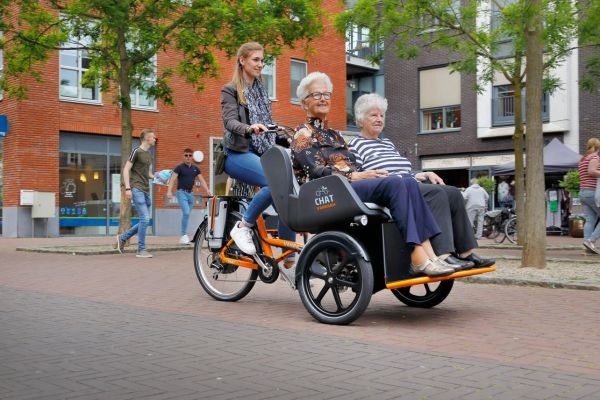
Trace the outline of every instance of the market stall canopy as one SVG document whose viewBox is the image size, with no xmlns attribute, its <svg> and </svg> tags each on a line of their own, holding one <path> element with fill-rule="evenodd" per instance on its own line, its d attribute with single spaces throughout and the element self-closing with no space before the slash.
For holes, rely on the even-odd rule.
<svg viewBox="0 0 600 400">
<path fill-rule="evenodd" d="M 564 172 L 578 168 L 578 165 L 581 155 L 565 146 L 559 139 L 555 138 L 543 148 L 544 173 L 557 173 Z M 508 163 L 499 165 L 492 167 L 492 175 L 514 175 L 515 165 L 514 161 Z"/>
</svg>

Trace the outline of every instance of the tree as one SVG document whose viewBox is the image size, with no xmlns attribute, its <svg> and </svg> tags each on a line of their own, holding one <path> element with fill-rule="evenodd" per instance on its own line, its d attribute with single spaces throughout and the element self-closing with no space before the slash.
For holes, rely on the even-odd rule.
<svg viewBox="0 0 600 400">
<path fill-rule="evenodd" d="M 543 23 L 541 9 L 541 0 L 529 0 L 526 5 L 526 60 L 527 84 L 526 113 L 529 117 L 527 123 L 526 149 L 543 149 L 543 137 L 541 101 L 543 94 L 543 87 L 542 83 L 544 58 Z M 543 151 L 532 151 L 528 150 L 526 182 L 528 196 L 525 205 L 525 212 L 528 217 L 525 222 L 534 221 L 545 221 L 544 173 L 543 156 Z M 539 267 L 545 267 L 545 253 L 538 251 L 538 248 L 546 249 L 546 234 L 545 223 L 537 223 L 529 226 L 526 233 L 537 240 L 533 242 L 525 241 L 523 249 L 523 264 Z"/>
<path fill-rule="evenodd" d="M 60 50 L 87 51 L 89 66 L 82 80 L 83 85 L 92 86 L 99 82 L 102 91 L 115 90 L 121 111 L 121 167 L 126 162 L 132 146 L 132 121 L 130 89 L 142 89 L 150 96 L 167 104 L 173 104 L 172 90 L 169 85 L 171 76 L 178 74 L 201 91 L 203 78 L 215 76 L 219 67 L 215 53 L 223 50 L 227 56 L 232 56 L 241 43 L 251 40 L 261 42 L 274 57 L 284 48 L 307 42 L 322 32 L 320 0 L 274 0 L 264 1 L 248 0 L 236 1 L 210 0 L 73 0 L 69 1 L 53 0 L 0 0 L 0 30 L 5 34 L 0 44 L 5 52 L 6 66 L 0 80 L 0 86 L 10 97 L 25 98 L 27 89 L 20 78 L 29 75 L 41 81 L 42 75 L 38 68 L 47 60 L 49 52 Z M 156 54 L 167 51 L 176 52 L 181 59 L 176 68 L 155 68 Z M 130 201 L 123 201 L 120 211 L 120 232 L 129 227 Z M 152 82 L 144 78 L 154 76 Z"/>
<path fill-rule="evenodd" d="M 446 50 L 452 58 L 450 68 L 454 71 L 477 76 L 477 90 L 481 90 L 484 84 L 493 82 L 496 74 L 501 74 L 512 85 L 514 92 L 514 118 L 515 186 L 517 209 L 526 211 L 518 214 L 519 240 L 524 247 L 522 266 L 545 267 L 545 233 L 544 218 L 536 218 L 537 212 L 530 212 L 533 207 L 539 207 L 539 197 L 543 198 L 543 161 L 542 145 L 535 145 L 542 142 L 541 113 L 542 90 L 529 84 L 539 78 L 545 92 L 550 93 L 560 85 L 559 80 L 552 76 L 552 71 L 565 60 L 573 49 L 577 33 L 577 7 L 571 0 L 545 0 L 535 4 L 526 0 L 382 0 L 358 0 L 354 7 L 336 16 L 336 27 L 342 32 L 355 25 L 368 27 L 373 47 L 384 44 L 386 48 L 393 48 L 399 57 L 404 59 L 415 58 L 422 50 Z M 524 136 L 522 108 L 522 91 L 527 85 L 527 159 L 527 203 L 525 203 L 525 189 L 523 149 Z M 526 53 L 534 50 L 527 47 L 539 41 L 545 52 L 540 69 L 526 61 Z M 384 56 L 382 51 L 373 56 L 373 61 L 378 62 Z M 534 28 L 538 37 L 534 40 L 528 33 Z M 537 28 L 538 19 L 543 25 Z"/>
</svg>

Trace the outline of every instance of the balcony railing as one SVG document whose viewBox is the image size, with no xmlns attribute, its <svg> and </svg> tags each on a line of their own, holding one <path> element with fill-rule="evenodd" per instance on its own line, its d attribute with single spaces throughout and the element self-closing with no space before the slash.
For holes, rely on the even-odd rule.
<svg viewBox="0 0 600 400">
<path fill-rule="evenodd" d="M 514 96 L 504 96 L 500 97 L 492 98 L 492 126 L 514 125 L 515 105 Z M 548 94 L 544 94 L 542 101 L 542 122 L 548 122 L 549 120 Z M 526 122 L 525 101 L 525 95 L 522 98 L 522 108 L 523 122 Z"/>
</svg>

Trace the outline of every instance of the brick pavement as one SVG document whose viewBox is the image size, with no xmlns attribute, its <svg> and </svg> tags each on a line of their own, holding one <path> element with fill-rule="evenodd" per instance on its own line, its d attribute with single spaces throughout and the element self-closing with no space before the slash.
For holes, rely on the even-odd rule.
<svg viewBox="0 0 600 400">
<path fill-rule="evenodd" d="M 279 281 L 272 285 L 258 284 L 248 297 L 237 303 L 215 302 L 204 293 L 195 279 L 190 252 L 157 252 L 152 260 L 137 259 L 130 254 L 81 256 L 16 252 L 10 241 L 0 239 L 0 398 L 29 399 L 79 398 L 84 399 L 302 398 L 513 399 L 595 399 L 600 397 L 600 317 L 597 312 L 598 292 L 506 286 L 456 284 L 449 298 L 431 311 L 402 306 L 387 290 L 376 294 L 364 315 L 353 326 L 341 327 L 315 323 L 304 309 L 297 295 Z"/>
</svg>

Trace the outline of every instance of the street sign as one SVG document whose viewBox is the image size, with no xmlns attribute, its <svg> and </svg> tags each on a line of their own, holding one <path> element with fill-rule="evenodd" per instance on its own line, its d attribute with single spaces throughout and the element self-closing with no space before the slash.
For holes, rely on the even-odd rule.
<svg viewBox="0 0 600 400">
<path fill-rule="evenodd" d="M 0 137 L 6 137 L 8 133 L 9 129 L 8 117 L 5 115 L 0 115 Z"/>
</svg>

